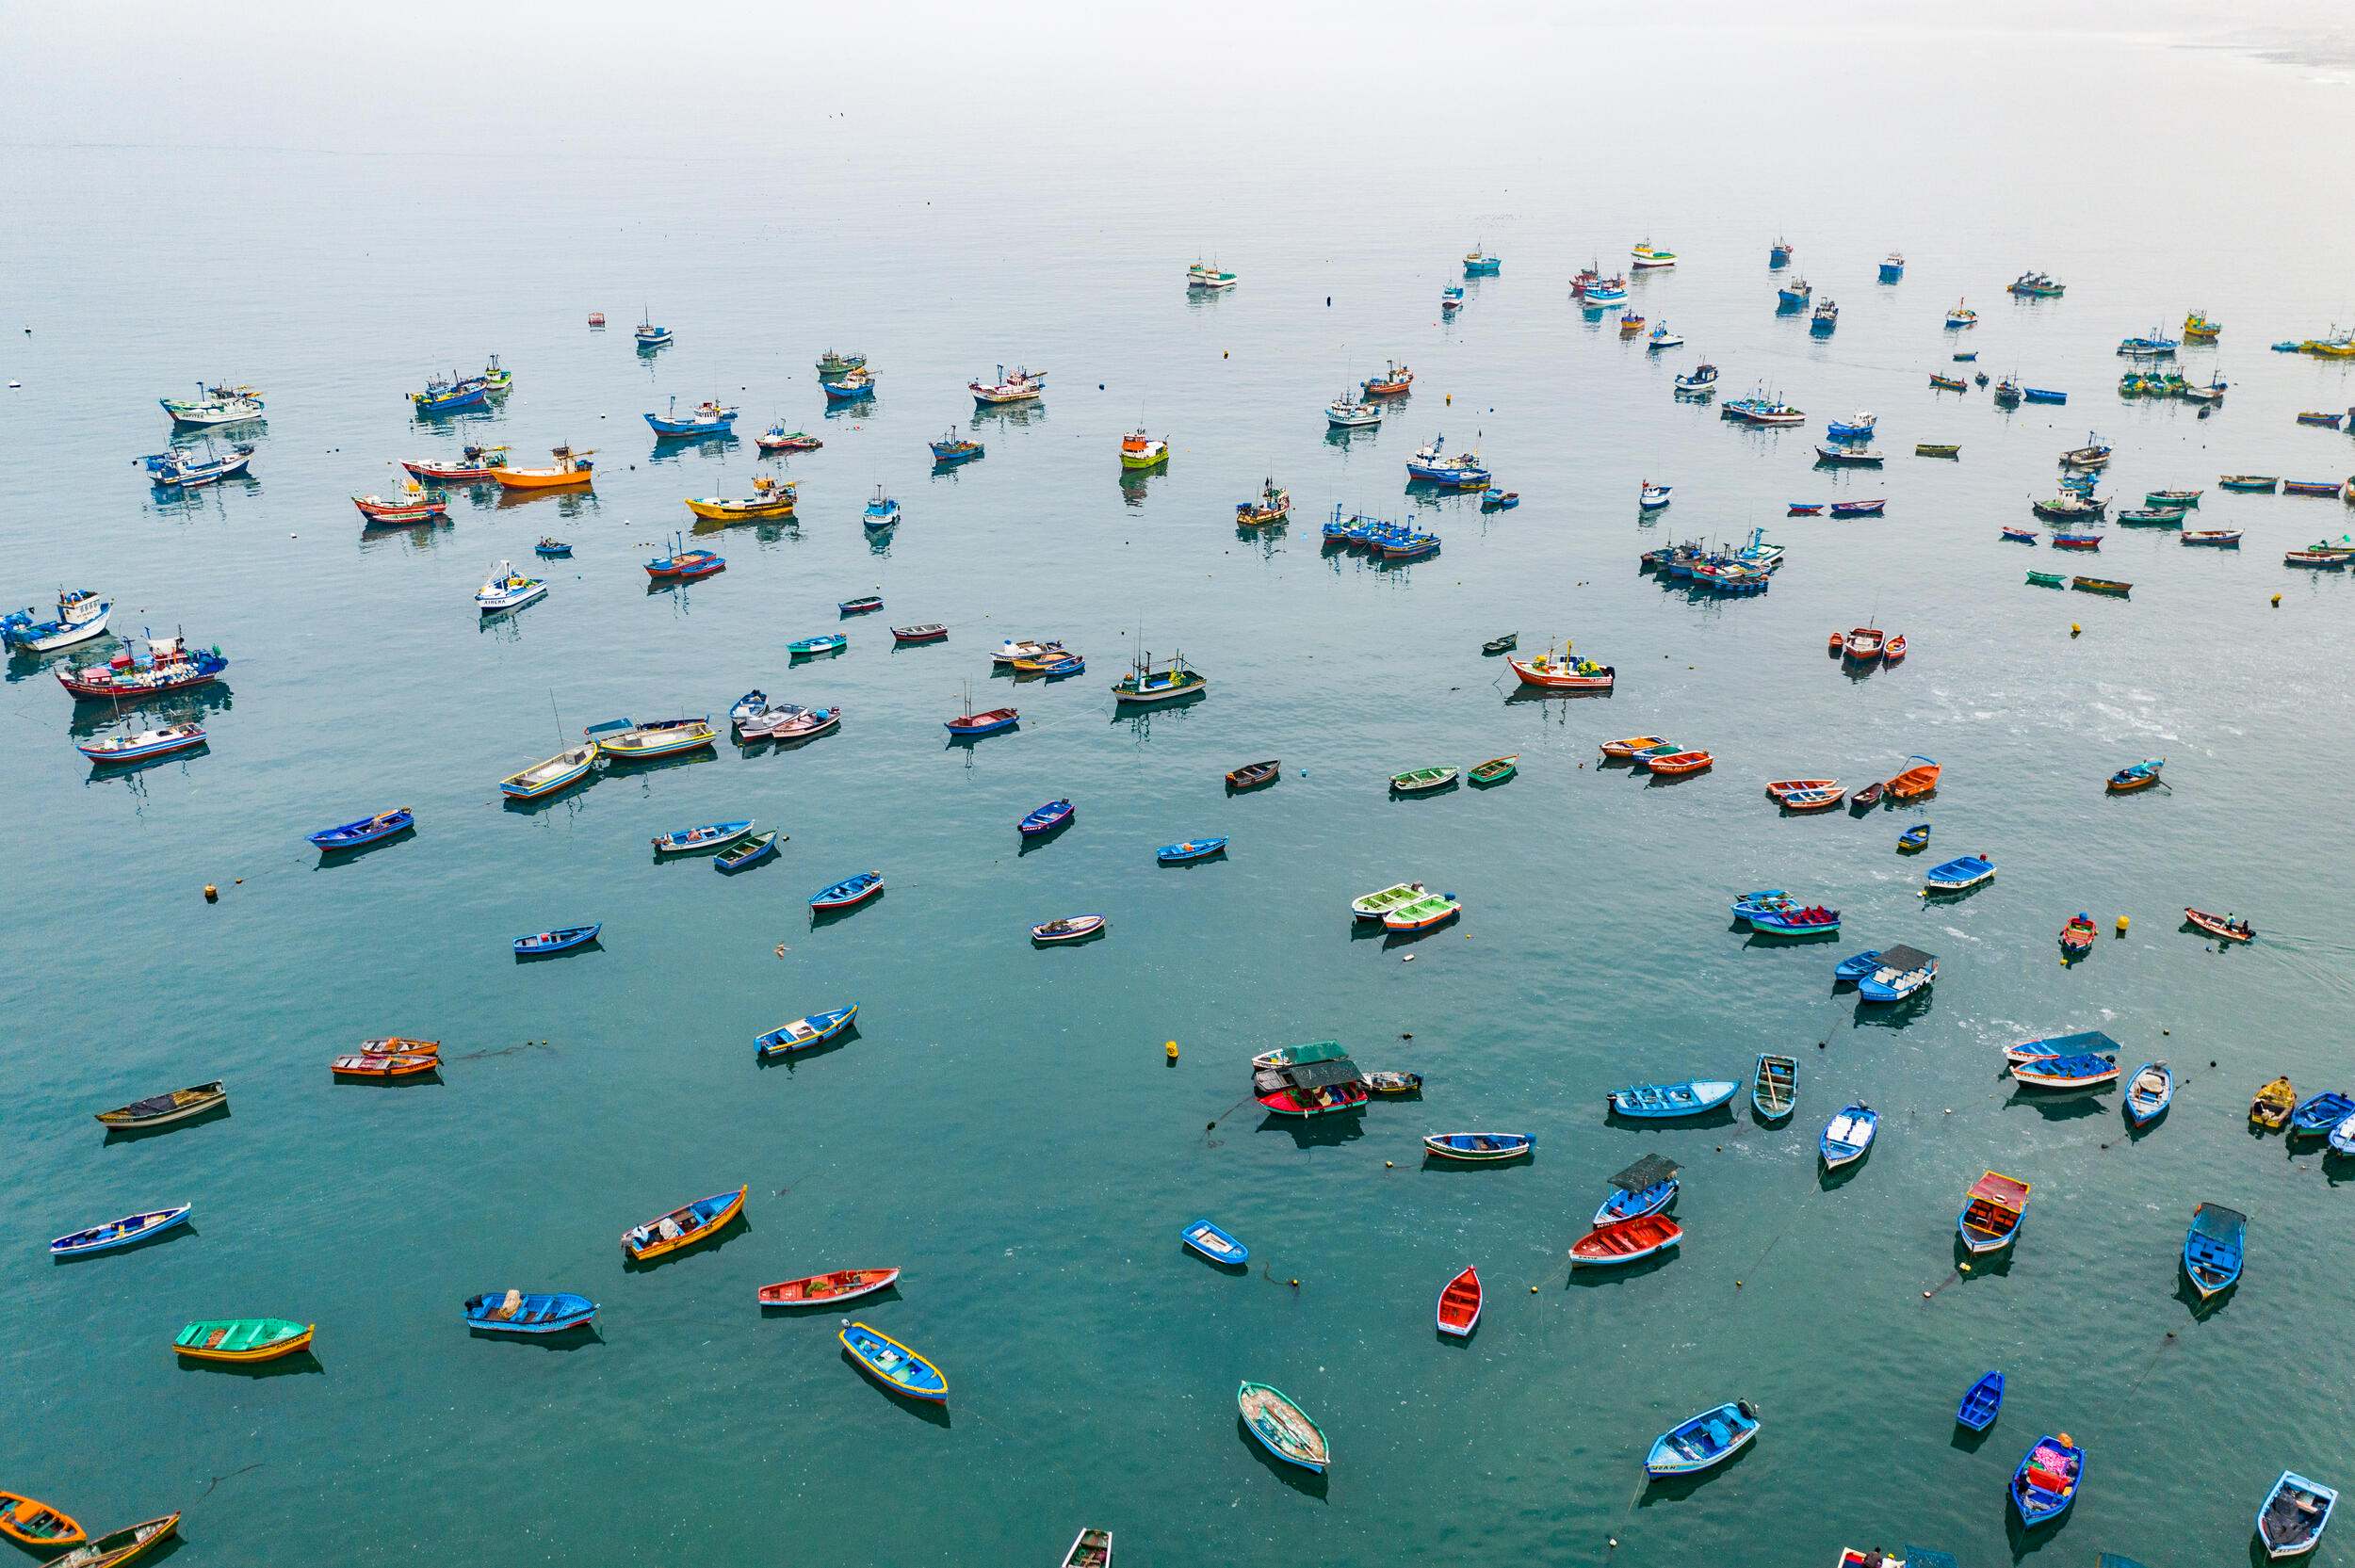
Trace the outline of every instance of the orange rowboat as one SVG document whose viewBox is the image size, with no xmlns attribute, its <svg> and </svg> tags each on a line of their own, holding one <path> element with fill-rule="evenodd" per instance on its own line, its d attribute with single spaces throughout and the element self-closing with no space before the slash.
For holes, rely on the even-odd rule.
<svg viewBox="0 0 2355 1568">
<path fill-rule="evenodd" d="M 2246 920 L 2234 921 L 2223 916 L 2187 907 L 2184 912 L 2187 922 L 2211 935 L 2226 941 L 2248 944 L 2253 937 L 2253 927 Z"/>
<path fill-rule="evenodd" d="M 589 461 L 593 454 L 586 450 L 577 452 L 568 445 L 560 445 L 552 449 L 554 467 L 532 469 L 504 466 L 493 470 L 493 477 L 505 490 L 532 490 L 592 485 L 593 463 Z"/>
<path fill-rule="evenodd" d="M 74 1519 L 34 1498 L 0 1491 L 0 1535 L 30 1548 L 52 1550 L 77 1545 L 87 1538 L 83 1528 Z"/>
<path fill-rule="evenodd" d="M 1655 736 L 1638 736 L 1601 743 L 1600 749 L 1602 757 L 1612 759 L 1624 759 L 1631 758 L 1641 752 L 1670 743 L 1665 737 Z"/>
<path fill-rule="evenodd" d="M 1885 783 L 1887 793 L 1899 800 L 1920 798 L 1935 791 L 1942 767 L 1933 759 L 1917 755 L 1908 759 L 1913 764 Z"/>
<path fill-rule="evenodd" d="M 764 1307 L 793 1307 L 833 1304 L 878 1292 L 894 1285 L 901 1273 L 899 1268 L 877 1269 L 840 1270 L 762 1286 L 757 1291 L 758 1303 Z"/>
<path fill-rule="evenodd" d="M 1713 756 L 1705 751 L 1689 750 L 1646 759 L 1644 764 L 1654 775 L 1678 776 L 1693 773 L 1709 768 L 1713 764 Z"/>
<path fill-rule="evenodd" d="M 335 1057 L 332 1064 L 333 1076 L 387 1079 L 435 1073 L 441 1064 L 437 1054 L 364 1052 Z"/>
<path fill-rule="evenodd" d="M 1873 627 L 1857 627 L 1847 634 L 1843 645 L 1847 657 L 1862 662 L 1869 662 L 1881 656 L 1884 650 L 1884 635 L 1880 629 Z"/>
<path fill-rule="evenodd" d="M 1483 1290 L 1475 1269 L 1468 1267 L 1449 1282 L 1439 1296 L 1436 1317 L 1437 1332 L 1459 1337 L 1469 1336 L 1476 1326 L 1482 1311 Z"/>
<path fill-rule="evenodd" d="M 1839 781 L 1831 779 L 1804 779 L 1769 782 L 1765 786 L 1766 793 L 1785 809 L 1795 811 L 1820 811 L 1838 805 L 1844 796 L 1844 791 Z"/>
</svg>

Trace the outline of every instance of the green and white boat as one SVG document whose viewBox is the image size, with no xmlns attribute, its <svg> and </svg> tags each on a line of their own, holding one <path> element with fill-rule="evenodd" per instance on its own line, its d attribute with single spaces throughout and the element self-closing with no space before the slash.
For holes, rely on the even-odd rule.
<svg viewBox="0 0 2355 1568">
<path fill-rule="evenodd" d="M 2027 573 L 2026 579 L 2028 585 L 2054 588 L 2063 588 L 2067 582 L 2065 574 L 2031 571 Z"/>
<path fill-rule="evenodd" d="M 1451 766 L 1423 768 L 1393 775 L 1389 782 L 1390 791 L 1400 794 L 1416 794 L 1436 791 L 1454 784 L 1459 776 L 1459 769 Z"/>
<path fill-rule="evenodd" d="M 1518 755 L 1508 755 L 1490 759 L 1473 768 L 1468 775 L 1468 782 L 1477 787 L 1486 787 L 1501 784 L 1514 777 L 1518 770 Z"/>
<path fill-rule="evenodd" d="M 1365 920 L 1380 920 L 1392 910 L 1426 897 L 1428 892 L 1421 882 L 1400 883 L 1358 897 L 1352 902 L 1351 909 L 1355 918 Z"/>
</svg>

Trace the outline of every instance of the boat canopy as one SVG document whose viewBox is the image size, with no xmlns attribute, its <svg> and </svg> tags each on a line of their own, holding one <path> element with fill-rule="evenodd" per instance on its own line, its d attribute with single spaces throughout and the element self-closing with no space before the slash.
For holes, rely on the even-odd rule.
<svg viewBox="0 0 2355 1568">
<path fill-rule="evenodd" d="M 1935 962 L 1935 956 L 1903 944 L 1881 949 L 1878 966 L 1904 972 L 1909 972 L 1926 967 Z"/>
<path fill-rule="evenodd" d="M 1611 1184 L 1623 1191 L 1634 1192 L 1657 1186 L 1675 1177 L 1681 1168 L 1677 1163 L 1655 1153 L 1648 1153 L 1627 1168 L 1610 1178 Z"/>
<path fill-rule="evenodd" d="M 1958 1568 L 1957 1560 L 1952 1554 L 1909 1544 L 1906 1545 L 1906 1568 Z"/>
<path fill-rule="evenodd" d="M 2202 1203 L 2196 1211 L 2191 1228 L 2195 1233 L 2220 1240 L 2230 1240 L 2244 1233 L 2247 1225 L 2247 1215 L 2213 1203 Z"/>
<path fill-rule="evenodd" d="M 2033 1046 L 2039 1055 L 2048 1054 L 2055 1057 L 2084 1054 L 2115 1054 L 2121 1049 L 2118 1043 L 2102 1031 L 2085 1031 L 2023 1043 L 2013 1049 L 2024 1051 Z"/>
<path fill-rule="evenodd" d="M 1991 1171 L 1985 1173 L 1969 1190 L 1968 1197 L 1976 1201 L 1984 1201 L 1997 1207 L 2016 1213 L 2022 1211 L 2030 1190 L 2030 1185 Z"/>
<path fill-rule="evenodd" d="M 1358 1082 L 1362 1073 L 1345 1055 L 1331 1059 L 1307 1062 L 1296 1061 L 1289 1066 L 1259 1070 L 1253 1076 L 1254 1094 L 1264 1095 L 1289 1089 L 1312 1091 Z"/>
</svg>

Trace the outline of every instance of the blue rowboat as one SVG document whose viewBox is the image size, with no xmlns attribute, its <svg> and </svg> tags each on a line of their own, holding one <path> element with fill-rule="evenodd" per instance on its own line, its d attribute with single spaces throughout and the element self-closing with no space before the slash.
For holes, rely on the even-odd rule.
<svg viewBox="0 0 2355 1568">
<path fill-rule="evenodd" d="M 1050 832 L 1069 822 L 1075 816 L 1076 809 L 1069 800 L 1057 800 L 1044 804 L 1025 816 L 1018 824 L 1018 832 L 1025 836 L 1037 836 Z M 2355 1105 L 2350 1105 L 2349 1111 L 2355 1111 Z"/>
<path fill-rule="evenodd" d="M 1653 1478 L 1689 1475 L 1707 1470 L 1730 1459 L 1756 1437 L 1760 1425 L 1753 1408 L 1745 1401 L 1735 1401 L 1703 1412 L 1662 1434 L 1651 1447 L 1645 1463 L 1647 1475 Z"/>
<path fill-rule="evenodd" d="M 1924 823 L 1909 828 L 1900 834 L 1897 844 L 1900 852 L 1914 852 L 1925 848 L 1929 842 L 1931 828 L 1929 824 Z"/>
<path fill-rule="evenodd" d="M 2003 1399 L 2005 1381 L 2001 1370 L 1990 1370 L 1975 1382 L 1962 1397 L 1958 1404 L 1956 1419 L 1957 1423 L 1974 1431 L 1985 1431 L 1996 1418 Z"/>
<path fill-rule="evenodd" d="M 464 1318 L 471 1332 L 528 1334 L 558 1334 L 592 1323 L 598 1311 L 597 1305 L 583 1295 L 563 1292 L 527 1293 L 513 1289 L 488 1291 L 467 1299 L 463 1307 Z"/>
<path fill-rule="evenodd" d="M 836 1037 L 851 1025 L 858 1010 L 855 1003 L 851 1006 L 800 1018 L 756 1038 L 756 1052 L 762 1058 L 772 1059 L 813 1047 Z"/>
<path fill-rule="evenodd" d="M 1723 1080 L 1690 1080 L 1674 1084 L 1632 1086 L 1610 1091 L 1606 1096 L 1607 1110 L 1612 1114 L 1639 1119 L 1672 1119 L 1704 1114 L 1727 1104 L 1740 1089 L 1738 1083 Z"/>
<path fill-rule="evenodd" d="M 1880 954 L 1878 950 L 1866 950 L 1842 961 L 1834 967 L 1833 976 L 1835 983 L 1857 983 L 1872 974 L 1880 966 Z"/>
<path fill-rule="evenodd" d="M 967 713 L 944 722 L 944 726 L 953 737 L 980 737 L 1014 729 L 1019 722 L 1018 709 L 999 708 L 981 713 Z"/>
<path fill-rule="evenodd" d="M 2057 1518 L 2073 1505 L 2081 1484 L 2085 1455 L 2067 1433 L 2041 1437 L 2021 1462 L 2010 1483 L 2010 1498 L 2023 1527 L 2034 1528 Z"/>
<path fill-rule="evenodd" d="M 1427 1135 L 1423 1140 L 1424 1148 L 1430 1156 L 1469 1162 L 1494 1162 L 1519 1158 L 1534 1153 L 1534 1135 L 1517 1133 L 1459 1132 Z"/>
<path fill-rule="evenodd" d="M 308 841 L 321 850 L 330 852 L 351 849 L 385 838 L 414 826 L 413 809 L 403 806 L 368 817 L 308 834 Z"/>
<path fill-rule="evenodd" d="M 1157 862 L 1162 865 L 1180 865 L 1203 860 L 1223 854 L 1229 841 L 1225 836 L 1199 840 L 1191 840 L 1161 847 L 1155 851 Z"/>
<path fill-rule="evenodd" d="M 193 1205 L 184 1204 L 162 1209 L 137 1213 L 51 1240 L 47 1247 L 53 1257 L 72 1257 L 122 1248 L 185 1223 Z"/>
<path fill-rule="evenodd" d="M 1994 863 L 1981 855 L 1964 855 L 1932 867 L 1925 875 L 1925 890 L 1931 893 L 1954 893 L 1967 890 L 1990 881 L 1995 873 Z"/>
<path fill-rule="evenodd" d="M 2304 1555 L 2314 1550 L 2333 1511 L 2338 1492 L 2289 1470 L 2283 1471 L 2256 1514 L 2256 1530 L 2270 1560 Z"/>
<path fill-rule="evenodd" d="M 1238 1267 L 1245 1265 L 1249 1257 L 1249 1248 L 1223 1229 L 1206 1219 L 1198 1219 L 1181 1228 L 1180 1237 L 1185 1246 L 1214 1264 Z"/>
<path fill-rule="evenodd" d="M 1840 911 L 1821 906 L 1808 906 L 1755 911 L 1745 917 L 1754 932 L 1763 935 L 1813 936 L 1834 934 L 1840 929 Z"/>
<path fill-rule="evenodd" d="M 2240 1279 L 2244 1260 L 2247 1216 L 2220 1205 L 2202 1203 L 2196 1209 L 2182 1249 L 2183 1269 L 2203 1301 L 2232 1287 Z"/>
<path fill-rule="evenodd" d="M 2091 1089 L 2116 1082 L 2120 1071 L 2114 1057 L 2087 1053 L 2013 1062 L 2010 1070 L 2015 1080 L 2027 1087 L 2055 1090 Z"/>
<path fill-rule="evenodd" d="M 877 895 L 883 890 L 884 881 L 882 872 L 870 870 L 836 883 L 822 890 L 808 901 L 813 911 L 828 911 L 854 906 Z"/>
<path fill-rule="evenodd" d="M 2293 1110 L 2287 1128 L 2288 1137 L 2322 1137 L 2355 1114 L 2355 1099 L 2337 1091 L 2322 1091 L 2308 1098 Z"/>
<path fill-rule="evenodd" d="M 1597 1209 L 1592 1222 L 1596 1227 L 1664 1212 L 1675 1202 L 1679 1189 L 1677 1164 L 1656 1154 L 1648 1154 L 1610 1179 L 1615 1191 Z"/>
<path fill-rule="evenodd" d="M 2139 1067 L 2128 1081 L 2124 1101 L 2124 1112 L 2131 1125 L 2140 1127 L 2150 1124 L 2166 1112 L 2171 1102 L 2176 1086 L 2170 1070 L 2165 1062 L 2151 1062 Z"/>
<path fill-rule="evenodd" d="M 1857 983 L 1860 1000 L 1879 1005 L 1900 1002 L 1934 984 L 1938 968 L 1936 956 L 1901 944 L 1882 951 L 1877 967 Z"/>
<path fill-rule="evenodd" d="M 557 953 L 583 946 L 595 940 L 601 930 L 601 922 L 578 927 L 558 929 L 516 939 L 512 942 L 512 950 L 517 957 L 532 957 Z"/>
<path fill-rule="evenodd" d="M 1329 1444 L 1323 1431 L 1288 1396 L 1271 1386 L 1242 1381 L 1238 1387 L 1238 1406 L 1242 1422 L 1253 1437 L 1279 1460 L 1322 1474 L 1330 1461 Z"/>
<path fill-rule="evenodd" d="M 839 1342 L 862 1368 L 891 1391 L 913 1398 L 933 1402 L 945 1402 L 949 1390 L 945 1375 L 930 1361 L 896 1340 L 860 1322 L 850 1322 L 838 1334 Z"/>
<path fill-rule="evenodd" d="M 2026 401 L 2036 403 L 2063 404 L 2067 402 L 2067 393 L 2031 387 L 2022 388 L 2022 395 Z"/>
<path fill-rule="evenodd" d="M 1845 1107 L 1830 1119 L 1819 1139 L 1819 1153 L 1827 1170 L 1835 1170 L 1862 1158 L 1869 1151 L 1876 1135 L 1878 1116 L 1870 1107 L 1856 1103 Z"/>
<path fill-rule="evenodd" d="M 1768 889 L 1755 891 L 1739 896 L 1731 901 L 1730 909 L 1733 915 L 1746 920 L 1755 913 L 1793 907 L 1794 901 L 1786 890 Z"/>
<path fill-rule="evenodd" d="M 2351 1117 L 2330 1131 L 2328 1141 L 2329 1148 L 2331 1153 L 2345 1156 L 2355 1157 L 2355 1117 Z"/>
<path fill-rule="evenodd" d="M 724 874 L 732 874 L 776 854 L 785 835 L 774 830 L 741 841 L 723 850 L 712 862 L 715 871 Z"/>
<path fill-rule="evenodd" d="M 672 854 L 718 849 L 733 843 L 750 833 L 753 824 L 751 820 L 743 819 L 705 825 L 684 830 L 675 830 L 654 837 L 651 842 L 657 854 Z"/>
<path fill-rule="evenodd" d="M 571 543 L 544 536 L 534 546 L 535 554 L 544 558 L 560 558 L 572 557 L 574 548 Z"/>
</svg>

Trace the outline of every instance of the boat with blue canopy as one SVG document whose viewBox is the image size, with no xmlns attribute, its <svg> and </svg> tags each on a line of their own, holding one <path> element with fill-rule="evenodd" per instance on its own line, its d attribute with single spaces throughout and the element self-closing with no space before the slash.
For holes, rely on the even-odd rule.
<svg viewBox="0 0 2355 1568">
<path fill-rule="evenodd" d="M 467 1299 L 463 1305 L 464 1318 L 471 1332 L 540 1335 L 561 1333 L 591 1324 L 598 1312 L 597 1304 L 585 1296 L 567 1292 L 528 1293 L 516 1288 L 485 1292 Z"/>
<path fill-rule="evenodd" d="M 2032 1528 L 2058 1518 L 2074 1504 L 2082 1478 L 2085 1456 L 2067 1432 L 2041 1437 L 2019 1463 L 2009 1486 L 2010 1498 L 2022 1526 Z"/>
<path fill-rule="evenodd" d="M 1737 1400 L 1697 1414 L 1660 1436 L 1651 1447 L 1644 1464 L 1648 1477 L 1656 1478 L 1690 1475 L 1707 1470 L 1730 1459 L 1755 1438 L 1761 1427 L 1754 1409 L 1746 1401 Z"/>
<path fill-rule="evenodd" d="M 601 930 L 601 922 L 569 928 L 560 928 L 515 939 L 512 945 L 513 953 L 518 957 L 532 957 L 559 953 L 581 946 L 596 940 Z"/>
<path fill-rule="evenodd" d="M 1972 1385 L 1959 1400 L 1956 1417 L 1957 1422 L 1972 1431 L 1983 1432 L 1994 1422 L 2001 1408 L 2005 1386 L 2004 1376 L 2000 1370 L 1990 1370 Z"/>
<path fill-rule="evenodd" d="M 1607 1092 L 1607 1111 L 1620 1116 L 1640 1119 L 1673 1119 L 1705 1114 L 1725 1105 L 1739 1091 L 1739 1084 L 1727 1080 L 1689 1080 L 1678 1083 L 1631 1086 Z"/>
<path fill-rule="evenodd" d="M 155 1210 L 139 1212 L 50 1240 L 47 1247 L 53 1257 L 72 1257 L 123 1248 L 186 1223 L 193 1205 L 182 1204 Z"/>
<path fill-rule="evenodd" d="M 91 590 L 60 590 L 54 620 L 38 620 L 39 610 L 31 606 L 0 616 L 0 647 L 27 654 L 42 654 L 103 636 L 113 605 Z"/>
<path fill-rule="evenodd" d="M 1592 1224 L 1600 1226 L 1664 1212 L 1675 1202 L 1680 1187 L 1677 1163 L 1651 1152 L 1609 1179 L 1614 1190 L 1596 1210 Z"/>
<path fill-rule="evenodd" d="M 404 806 L 308 834 L 308 841 L 322 851 L 330 852 L 352 849 L 386 838 L 414 827 L 413 809 Z"/>
<path fill-rule="evenodd" d="M 1241 1267 L 1246 1265 L 1250 1255 L 1247 1246 L 1220 1227 L 1205 1218 L 1194 1220 L 1180 1230 L 1180 1239 L 1186 1247 L 1212 1263 L 1226 1267 Z"/>
<path fill-rule="evenodd" d="M 927 1402 L 945 1402 L 950 1389 L 944 1374 L 930 1361 L 900 1342 L 860 1322 L 850 1322 L 841 1329 L 837 1339 L 861 1368 L 894 1393 Z"/>
<path fill-rule="evenodd" d="M 2197 1206 L 2182 1249 L 2183 1269 L 2203 1301 L 2233 1286 L 2241 1276 L 2244 1259 L 2247 1216 L 2218 1204 L 2203 1203 Z"/>
<path fill-rule="evenodd" d="M 852 1025 L 859 1007 L 854 1003 L 849 1006 L 799 1018 L 757 1037 L 755 1041 L 756 1053 L 760 1058 L 771 1059 L 812 1048 L 836 1037 Z"/>
</svg>

